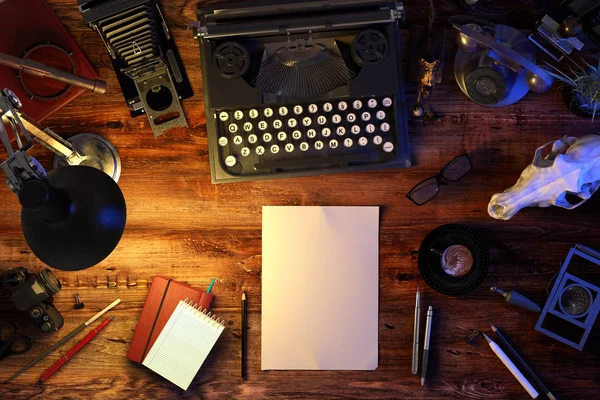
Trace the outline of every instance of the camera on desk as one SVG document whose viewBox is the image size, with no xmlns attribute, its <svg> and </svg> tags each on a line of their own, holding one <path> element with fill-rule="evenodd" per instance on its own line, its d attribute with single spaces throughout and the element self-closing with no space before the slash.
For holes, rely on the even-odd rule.
<svg viewBox="0 0 600 400">
<path fill-rule="evenodd" d="M 25 311 L 30 318 L 34 320 L 36 324 L 42 332 L 47 333 L 60 329 L 64 323 L 63 317 L 54 306 L 52 296 L 63 287 L 57 277 L 48 269 L 42 270 L 38 275 L 34 274 L 30 274 L 26 268 L 19 267 L 8 271 L 3 278 L 3 284 L 12 294 L 11 299 L 16 308 L 21 311 Z"/>
</svg>

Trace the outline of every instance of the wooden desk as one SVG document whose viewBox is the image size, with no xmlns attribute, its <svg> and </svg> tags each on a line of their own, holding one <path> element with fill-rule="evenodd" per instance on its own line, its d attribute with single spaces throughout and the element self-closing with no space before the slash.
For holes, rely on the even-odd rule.
<svg viewBox="0 0 600 400">
<path fill-rule="evenodd" d="M 482 341 L 472 348 L 462 340 L 472 329 L 489 331 L 490 321 L 502 329 L 558 399 L 592 398 L 599 387 L 600 356 L 576 351 L 532 330 L 538 315 L 506 306 L 500 297 L 489 292 L 490 285 L 516 289 L 543 305 L 547 296 L 545 288 L 573 244 L 581 243 L 600 249 L 599 196 L 576 210 L 527 209 L 508 222 L 492 220 L 485 211 L 492 195 L 513 185 L 539 145 L 569 135 L 579 136 L 598 132 L 598 124 L 571 115 L 555 90 L 542 94 L 529 93 L 520 103 L 501 109 L 480 108 L 459 91 L 451 70 L 455 47 L 452 31 L 447 38 L 447 63 L 442 84 L 436 87 L 429 103 L 441 117 L 434 121 L 409 123 L 414 167 L 410 169 L 314 177 L 216 186 L 210 183 L 198 44 L 184 32 L 188 22 L 194 20 L 196 1 L 173 0 L 163 1 L 165 15 L 178 45 L 196 95 L 182 103 L 191 128 L 172 131 L 155 141 L 145 117 L 131 119 L 113 72 L 101 65 L 100 56 L 105 50 L 99 37 L 84 24 L 74 0 L 51 0 L 52 6 L 110 87 L 104 96 L 86 94 L 45 122 L 64 137 L 87 131 L 104 135 L 116 145 L 124 162 L 120 184 L 128 205 L 127 229 L 117 249 L 101 264 L 82 272 L 56 272 L 65 287 L 56 296 L 56 306 L 66 319 L 65 328 L 51 335 L 41 335 L 13 308 L 7 296 L 1 298 L 0 321 L 16 320 L 21 330 L 34 338 L 33 349 L 25 356 L 13 356 L 0 362 L 0 379 L 5 379 L 58 339 L 119 296 L 122 300 L 113 322 L 89 346 L 44 385 L 35 384 L 41 372 L 59 358 L 73 343 L 48 357 L 9 385 L 0 385 L 0 398 L 88 398 L 105 399 L 148 398 L 261 399 L 270 397 L 339 399 L 362 398 L 410 399 L 525 399 L 529 396 Z M 378 205 L 382 207 L 380 254 L 380 358 L 378 370 L 371 372 L 261 372 L 261 207 L 265 205 Z M 227 320 L 227 330 L 186 394 L 151 372 L 126 360 L 126 353 L 153 275 L 163 274 L 202 288 L 216 276 L 214 310 Z M 470 295 L 452 298 L 435 293 L 420 278 L 416 257 L 421 240 L 434 228 L 445 223 L 464 223 L 484 234 L 491 250 L 491 267 L 486 281 Z M 31 253 L 21 233 L 18 201 L 5 185 L 0 185 L 0 272 L 19 265 L 37 272 L 45 266 Z M 418 377 L 411 374 L 414 296 L 417 285 L 423 290 L 423 307 L 431 305 L 438 311 L 432 339 L 429 377 L 423 389 Z M 417 182 L 439 171 L 451 158 L 463 152 L 470 153 L 475 169 L 462 181 L 443 187 L 438 199 L 418 209 L 403 196 Z M 526 30 L 556 2 L 501 1 L 514 25 Z M 243 288 L 249 296 L 249 380 L 240 380 L 240 295 Z M 424 23 L 427 13 L 424 1 L 406 0 L 409 23 Z M 454 1 L 438 2 L 438 17 L 441 22 L 459 11 Z M 48 168 L 51 164 L 50 153 L 37 145 L 33 154 Z M 85 303 L 84 310 L 73 310 L 75 292 Z M 416 86 L 407 88 L 410 105 L 416 97 Z M 597 46 L 589 46 L 588 52 L 598 53 Z M 589 341 L 598 342 L 598 331 Z"/>
</svg>

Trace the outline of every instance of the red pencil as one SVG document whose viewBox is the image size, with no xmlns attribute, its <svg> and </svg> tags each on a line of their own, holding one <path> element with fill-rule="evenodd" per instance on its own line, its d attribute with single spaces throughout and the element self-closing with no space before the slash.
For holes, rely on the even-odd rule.
<svg viewBox="0 0 600 400">
<path fill-rule="evenodd" d="M 97 327 L 90 332 L 79 342 L 62 357 L 54 364 L 42 374 L 39 380 L 39 383 L 43 383 L 48 379 L 65 364 L 80 350 L 87 344 L 111 321 L 112 321 L 113 317 L 109 317 L 104 321 Z"/>
</svg>

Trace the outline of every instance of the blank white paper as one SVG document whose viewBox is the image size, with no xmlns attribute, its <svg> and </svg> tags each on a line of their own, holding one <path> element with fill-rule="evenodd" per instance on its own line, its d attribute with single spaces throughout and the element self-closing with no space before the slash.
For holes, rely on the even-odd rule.
<svg viewBox="0 0 600 400">
<path fill-rule="evenodd" d="M 379 271 L 379 207 L 263 207 L 262 260 L 262 370 L 375 370 L 378 365 L 378 303 Z"/>
</svg>

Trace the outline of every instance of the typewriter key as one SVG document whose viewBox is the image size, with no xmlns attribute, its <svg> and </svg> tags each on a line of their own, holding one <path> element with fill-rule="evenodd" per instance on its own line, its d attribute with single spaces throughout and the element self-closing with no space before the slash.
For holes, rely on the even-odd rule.
<svg viewBox="0 0 600 400">
<path fill-rule="evenodd" d="M 226 158 L 225 163 L 228 167 L 233 167 L 237 162 L 237 161 L 235 157 L 230 155 Z"/>
</svg>

